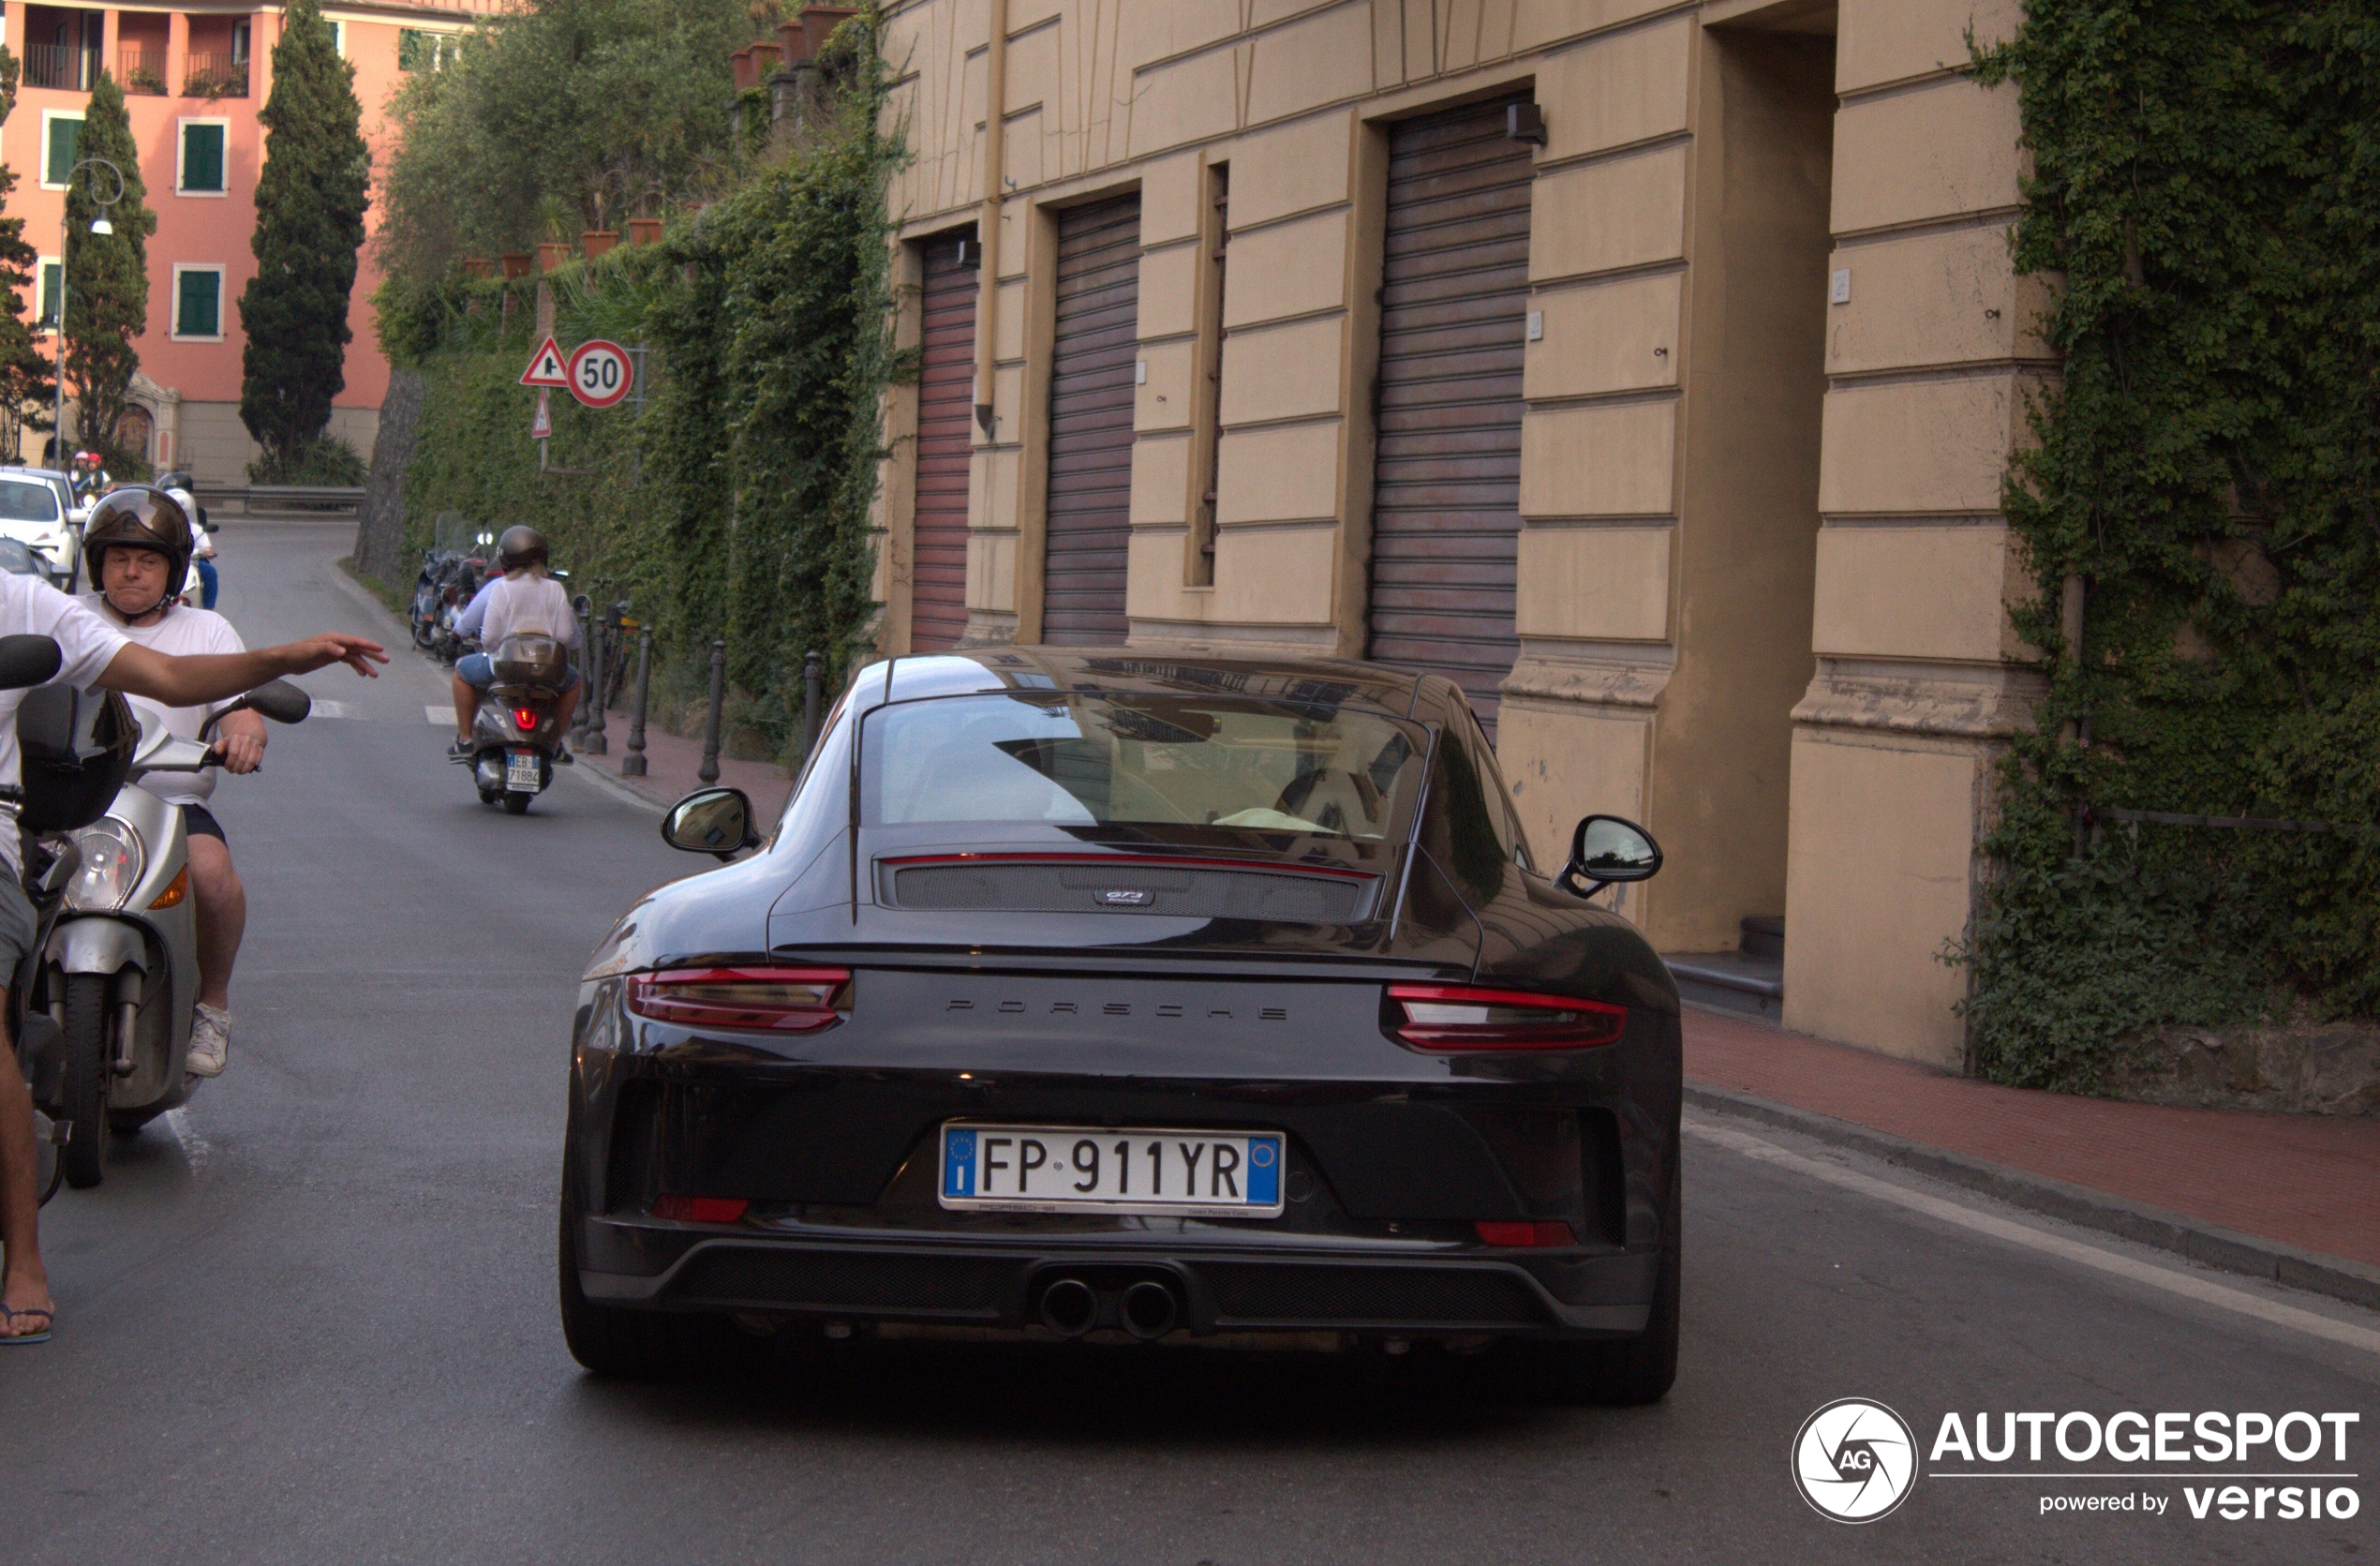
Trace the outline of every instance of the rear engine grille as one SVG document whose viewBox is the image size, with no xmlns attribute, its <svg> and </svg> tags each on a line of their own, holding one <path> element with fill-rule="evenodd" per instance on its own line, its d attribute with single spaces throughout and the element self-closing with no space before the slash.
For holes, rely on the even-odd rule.
<svg viewBox="0 0 2380 1566">
<path fill-rule="evenodd" d="M 908 866 L 892 869 L 889 902 L 900 907 L 921 910 L 1101 912 L 1310 924 L 1341 924 L 1359 918 L 1374 882 L 1250 870 L 1132 866 L 1108 869 L 1081 864 L 994 863 Z"/>
<path fill-rule="evenodd" d="M 1400 1324 L 1541 1325 L 1546 1318 L 1529 1289 L 1510 1273 L 1455 1268 L 1203 1264 L 1198 1270 L 1213 1294 L 1219 1315 L 1245 1321 L 1376 1322 Z"/>
<path fill-rule="evenodd" d="M 671 1298 L 703 1302 L 901 1311 L 989 1312 L 995 1307 L 1011 1267 L 1002 1261 L 893 1255 L 874 1256 L 719 1247 L 694 1257 L 672 1285 Z"/>
</svg>

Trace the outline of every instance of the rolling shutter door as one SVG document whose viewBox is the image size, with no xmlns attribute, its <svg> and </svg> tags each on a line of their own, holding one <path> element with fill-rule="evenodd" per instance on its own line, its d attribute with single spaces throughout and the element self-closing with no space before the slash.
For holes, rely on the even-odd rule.
<svg viewBox="0 0 2380 1566">
<path fill-rule="evenodd" d="M 939 651 L 954 647 L 965 633 L 975 308 L 980 270 L 959 264 L 960 242 L 972 243 L 974 230 L 936 238 L 925 248 L 911 600 L 911 647 L 914 651 Z"/>
<path fill-rule="evenodd" d="M 1128 634 L 1125 614 L 1139 253 L 1139 198 L 1135 196 L 1064 211 L 1058 217 L 1057 292 L 1051 376 L 1043 641 L 1055 645 L 1122 645 Z"/>
<path fill-rule="evenodd" d="M 1369 596 L 1369 656 L 1385 663 L 1443 674 L 1463 687 L 1491 737 L 1495 734 L 1499 685 L 1520 650 L 1514 625 L 1523 376 L 1532 163 L 1528 145 L 1505 138 L 1507 99 L 1392 126 L 1384 252 L 1373 553 Z"/>
</svg>

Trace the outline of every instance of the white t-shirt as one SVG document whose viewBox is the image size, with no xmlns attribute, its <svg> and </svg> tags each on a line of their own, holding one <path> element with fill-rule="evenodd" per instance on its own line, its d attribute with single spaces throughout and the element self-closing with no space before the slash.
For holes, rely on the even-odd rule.
<svg viewBox="0 0 2380 1566">
<path fill-rule="evenodd" d="M 486 603 L 481 632 L 481 646 L 492 652 L 507 635 L 522 632 L 548 634 L 566 647 L 577 644 L 577 619 L 561 584 L 532 573 L 516 577 L 507 576 L 494 580 L 485 590 Z"/>
<path fill-rule="evenodd" d="M 194 559 L 211 559 L 216 553 L 212 539 L 200 523 L 198 504 L 189 491 L 178 487 L 165 491 L 183 508 L 190 528 L 192 538 Z"/>
<path fill-rule="evenodd" d="M 50 635 L 58 641 L 64 661 L 53 682 L 87 689 L 101 676 L 129 638 L 82 604 L 32 576 L 0 574 L 0 635 L 26 634 Z M 0 690 L 0 784 L 16 785 L 22 782 L 21 756 L 14 722 L 23 692 Z M 0 829 L 0 864 L 12 878 L 20 868 L 18 835 L 13 829 Z"/>
<path fill-rule="evenodd" d="M 121 636 L 163 654 L 177 656 L 237 653 L 246 650 L 241 637 L 223 615 L 180 604 L 172 607 L 156 624 L 136 627 L 124 624 L 99 592 L 82 594 L 79 600 Z M 225 703 L 169 708 L 141 695 L 126 696 L 145 728 L 159 725 L 176 737 L 196 740 L 206 718 Z M 211 768 L 197 773 L 156 773 L 142 780 L 141 786 L 171 804 L 203 804 L 212 794 L 217 770 Z"/>
</svg>

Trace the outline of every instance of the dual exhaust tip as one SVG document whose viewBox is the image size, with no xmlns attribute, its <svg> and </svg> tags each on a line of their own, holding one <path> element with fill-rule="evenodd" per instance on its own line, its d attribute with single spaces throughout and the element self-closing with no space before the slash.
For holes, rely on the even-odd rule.
<svg viewBox="0 0 2380 1566">
<path fill-rule="evenodd" d="M 1104 1316 L 1137 1339 L 1149 1342 L 1162 1337 L 1178 1326 L 1182 1311 L 1173 1288 L 1150 1277 L 1132 1283 L 1117 1295 L 1105 1295 L 1080 1278 L 1064 1277 L 1049 1284 L 1040 1295 L 1039 1314 L 1042 1323 L 1055 1335 L 1068 1339 L 1081 1336 L 1102 1323 Z"/>
</svg>

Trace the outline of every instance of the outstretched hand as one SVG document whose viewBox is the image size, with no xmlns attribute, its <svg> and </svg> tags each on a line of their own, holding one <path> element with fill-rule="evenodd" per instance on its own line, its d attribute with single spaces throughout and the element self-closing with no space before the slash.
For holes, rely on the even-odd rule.
<svg viewBox="0 0 2380 1566">
<path fill-rule="evenodd" d="M 390 658 L 381 645 L 361 637 L 341 634 L 326 634 L 288 645 L 282 649 L 290 662 L 290 674 L 308 673 L 339 662 L 347 664 L 362 677 L 378 678 L 372 664 L 387 664 Z"/>
</svg>

